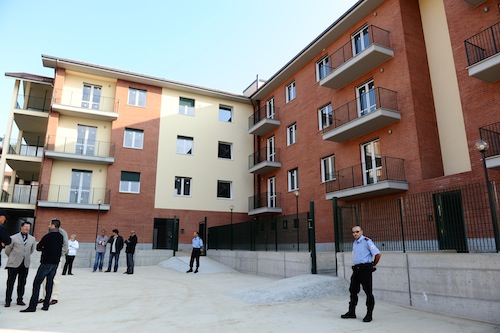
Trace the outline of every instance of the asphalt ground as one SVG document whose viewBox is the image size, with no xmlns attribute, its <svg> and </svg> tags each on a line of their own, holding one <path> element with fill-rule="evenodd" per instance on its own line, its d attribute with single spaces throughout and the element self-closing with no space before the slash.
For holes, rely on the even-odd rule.
<svg viewBox="0 0 500 333">
<path fill-rule="evenodd" d="M 126 268 L 120 267 L 117 273 L 92 273 L 91 269 L 75 268 L 72 276 L 62 276 L 59 303 L 51 306 L 48 311 L 42 311 L 40 303 L 35 313 L 19 313 L 26 306 L 19 306 L 14 303 L 8 308 L 3 307 L 7 271 L 0 269 L 0 332 L 145 332 L 191 332 L 195 333 L 212 332 L 260 332 L 312 333 L 331 332 L 380 332 L 389 333 L 416 332 L 465 333 L 500 332 L 500 326 L 491 324 L 426 312 L 378 301 L 375 308 L 373 321 L 369 323 L 361 322 L 365 312 L 364 299 L 360 298 L 357 319 L 341 319 L 340 315 L 346 312 L 349 298 L 342 290 L 344 281 L 331 277 L 313 275 L 284 279 L 239 273 L 206 257 L 202 257 L 199 274 L 187 273 L 189 257 L 174 257 L 156 266 L 136 267 L 134 275 L 123 274 Z M 24 301 L 28 303 L 36 270 L 30 268 Z M 14 290 L 13 300 L 17 296 Z"/>
</svg>

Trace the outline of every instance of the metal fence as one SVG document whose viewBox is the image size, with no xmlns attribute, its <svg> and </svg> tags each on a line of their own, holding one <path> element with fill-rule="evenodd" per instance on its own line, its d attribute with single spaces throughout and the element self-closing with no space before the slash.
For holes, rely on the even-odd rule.
<svg viewBox="0 0 500 333">
<path fill-rule="evenodd" d="M 272 218 L 255 220 L 208 228 L 208 249 L 218 249 L 256 251 L 310 251 L 310 246 L 308 236 L 309 225 L 308 216 L 308 212 L 298 214 L 286 215 Z"/>
<path fill-rule="evenodd" d="M 380 250 L 391 251 L 441 251 L 466 252 L 496 252 L 494 222 L 498 227 L 498 220 L 493 221 L 490 211 L 486 184 L 480 183 L 429 192 L 359 203 L 347 206 L 338 206 L 335 227 L 337 231 L 336 240 L 336 251 L 350 251 L 352 247 L 351 227 L 359 224 L 364 230 L 364 234 L 372 239 Z M 498 189 L 494 186 L 495 194 L 498 199 Z M 499 210 L 497 200 L 495 209 Z"/>
</svg>

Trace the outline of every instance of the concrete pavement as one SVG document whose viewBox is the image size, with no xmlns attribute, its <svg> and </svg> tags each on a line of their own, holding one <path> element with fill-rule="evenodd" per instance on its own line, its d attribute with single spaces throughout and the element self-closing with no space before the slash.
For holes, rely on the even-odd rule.
<svg viewBox="0 0 500 333">
<path fill-rule="evenodd" d="M 92 273 L 91 269 L 75 268 L 73 276 L 62 276 L 60 299 L 58 304 L 51 306 L 49 311 L 42 311 L 40 305 L 35 313 L 19 313 L 24 307 L 13 304 L 8 308 L 3 308 L 7 273 L 4 269 L 0 269 L 0 332 L 124 332 L 228 332 L 315 332 L 398 332 L 483 333 L 500 332 L 500 326 L 425 312 L 377 301 L 374 313 L 374 320 L 370 323 L 362 323 L 365 312 L 364 299 L 360 299 L 357 319 L 349 320 L 340 319 L 340 315 L 346 312 L 349 297 L 345 293 L 340 296 L 330 293 L 330 284 L 324 284 L 334 277 L 316 276 L 304 277 L 308 285 L 289 283 L 292 280 L 243 274 L 203 256 L 199 274 L 186 274 L 189 257 L 174 257 L 156 266 L 137 267 L 134 275 L 123 274 L 125 268 L 121 266 L 117 273 Z M 28 303 L 36 269 L 30 269 L 24 301 Z M 284 294 L 280 301 L 266 301 L 266 294 L 278 291 Z M 318 294 L 318 290 L 324 290 L 324 296 Z M 308 289 L 306 293 L 301 296 L 301 290 Z M 290 293 L 300 297 L 289 298 Z M 240 295 L 251 295 L 246 298 Z"/>
</svg>

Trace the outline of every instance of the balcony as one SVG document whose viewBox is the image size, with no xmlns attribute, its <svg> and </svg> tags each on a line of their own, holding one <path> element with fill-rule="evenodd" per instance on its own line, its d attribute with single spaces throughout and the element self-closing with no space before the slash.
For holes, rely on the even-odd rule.
<svg viewBox="0 0 500 333">
<path fill-rule="evenodd" d="M 282 213 L 281 200 L 281 193 L 275 193 L 266 192 L 250 197 L 249 198 L 249 208 L 248 215 L 256 215 L 270 213 Z"/>
<path fill-rule="evenodd" d="M 256 174 L 266 174 L 281 168 L 281 162 L 279 162 L 280 149 L 273 149 L 271 152 L 268 147 L 261 149 L 255 153 L 249 156 L 249 172 Z"/>
<path fill-rule="evenodd" d="M 492 83 L 500 80 L 500 22 L 499 22 L 464 41 L 468 64 L 468 75 L 484 81 Z"/>
<path fill-rule="evenodd" d="M 470 4 L 475 7 L 476 7 L 485 2 L 487 1 L 485 0 L 466 0 L 464 1 Z"/>
<path fill-rule="evenodd" d="M 489 144 L 489 148 L 485 151 L 486 163 L 487 168 L 491 169 L 500 170 L 500 122 L 498 122 L 479 128 L 480 138 L 485 141 Z"/>
<path fill-rule="evenodd" d="M 366 35 L 363 35 L 363 45 L 359 46 L 358 40 L 352 39 L 329 57 L 328 62 L 329 70 L 329 74 L 319 82 L 321 86 L 335 89 L 339 89 L 350 83 L 395 56 L 390 44 L 389 32 L 374 26 L 369 26 L 366 31 Z"/>
<path fill-rule="evenodd" d="M 280 126 L 281 123 L 279 119 L 279 108 L 275 107 L 270 108 L 266 105 L 249 117 L 249 134 L 254 135 L 258 135 L 260 136 L 270 132 Z"/>
<path fill-rule="evenodd" d="M 326 199 L 329 200 L 335 197 L 341 200 L 346 201 L 355 200 L 407 191 L 409 187 L 405 177 L 404 160 L 402 159 L 390 157 L 378 157 L 376 160 L 376 168 L 367 167 L 366 163 L 339 170 L 336 174 L 336 179 L 332 181 L 325 183 L 326 195 Z"/>
<path fill-rule="evenodd" d="M 377 130 L 390 124 L 400 120 L 401 116 L 398 110 L 397 93 L 393 91 L 379 87 L 370 90 L 362 96 L 332 111 L 331 120 L 328 121 L 332 124 L 323 129 L 323 140 L 338 142 L 345 142 L 352 139 Z"/>
<path fill-rule="evenodd" d="M 82 90 L 73 89 L 66 89 L 62 90 L 55 90 L 55 95 L 53 99 L 52 109 L 60 113 L 65 115 L 90 119 L 108 121 L 113 121 L 118 119 L 119 100 L 113 98 L 98 96 L 93 96 L 91 100 L 87 100 L 84 95 Z"/>
<path fill-rule="evenodd" d="M 0 199 L 0 202 L 5 203 L 10 203 L 10 208 L 23 209 L 27 209 L 34 210 L 37 199 L 38 189 L 38 185 L 28 185 L 16 184 L 13 186 L 9 186 L 3 189 Z"/>
<path fill-rule="evenodd" d="M 110 209 L 110 198 L 111 190 L 102 188 L 92 188 L 78 187 L 63 185 L 40 185 L 40 195 L 38 203 L 38 207 L 59 208 L 79 209 L 88 210 L 104 210 L 106 211 Z"/>
<path fill-rule="evenodd" d="M 67 137 L 48 137 L 46 147 L 45 156 L 56 160 L 97 164 L 106 164 L 108 165 L 114 163 L 115 143 L 109 142 Z"/>
<path fill-rule="evenodd" d="M 43 141 L 38 145 L 28 145 L 23 141 L 11 140 L 6 153 L 6 162 L 11 169 L 15 171 L 18 178 L 28 180 L 38 180 L 43 154 Z"/>
</svg>

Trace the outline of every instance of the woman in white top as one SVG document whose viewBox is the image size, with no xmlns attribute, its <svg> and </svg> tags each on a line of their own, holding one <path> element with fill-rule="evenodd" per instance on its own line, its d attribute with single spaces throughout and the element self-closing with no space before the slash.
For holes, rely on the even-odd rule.
<svg viewBox="0 0 500 333">
<path fill-rule="evenodd" d="M 76 234 L 72 234 L 69 239 L 68 242 L 68 252 L 66 255 L 66 261 L 63 270 L 62 275 L 66 275 L 67 272 L 68 274 L 69 275 L 73 275 L 72 272 L 73 261 L 74 261 L 79 245 L 78 241 L 76 239 Z"/>
</svg>

